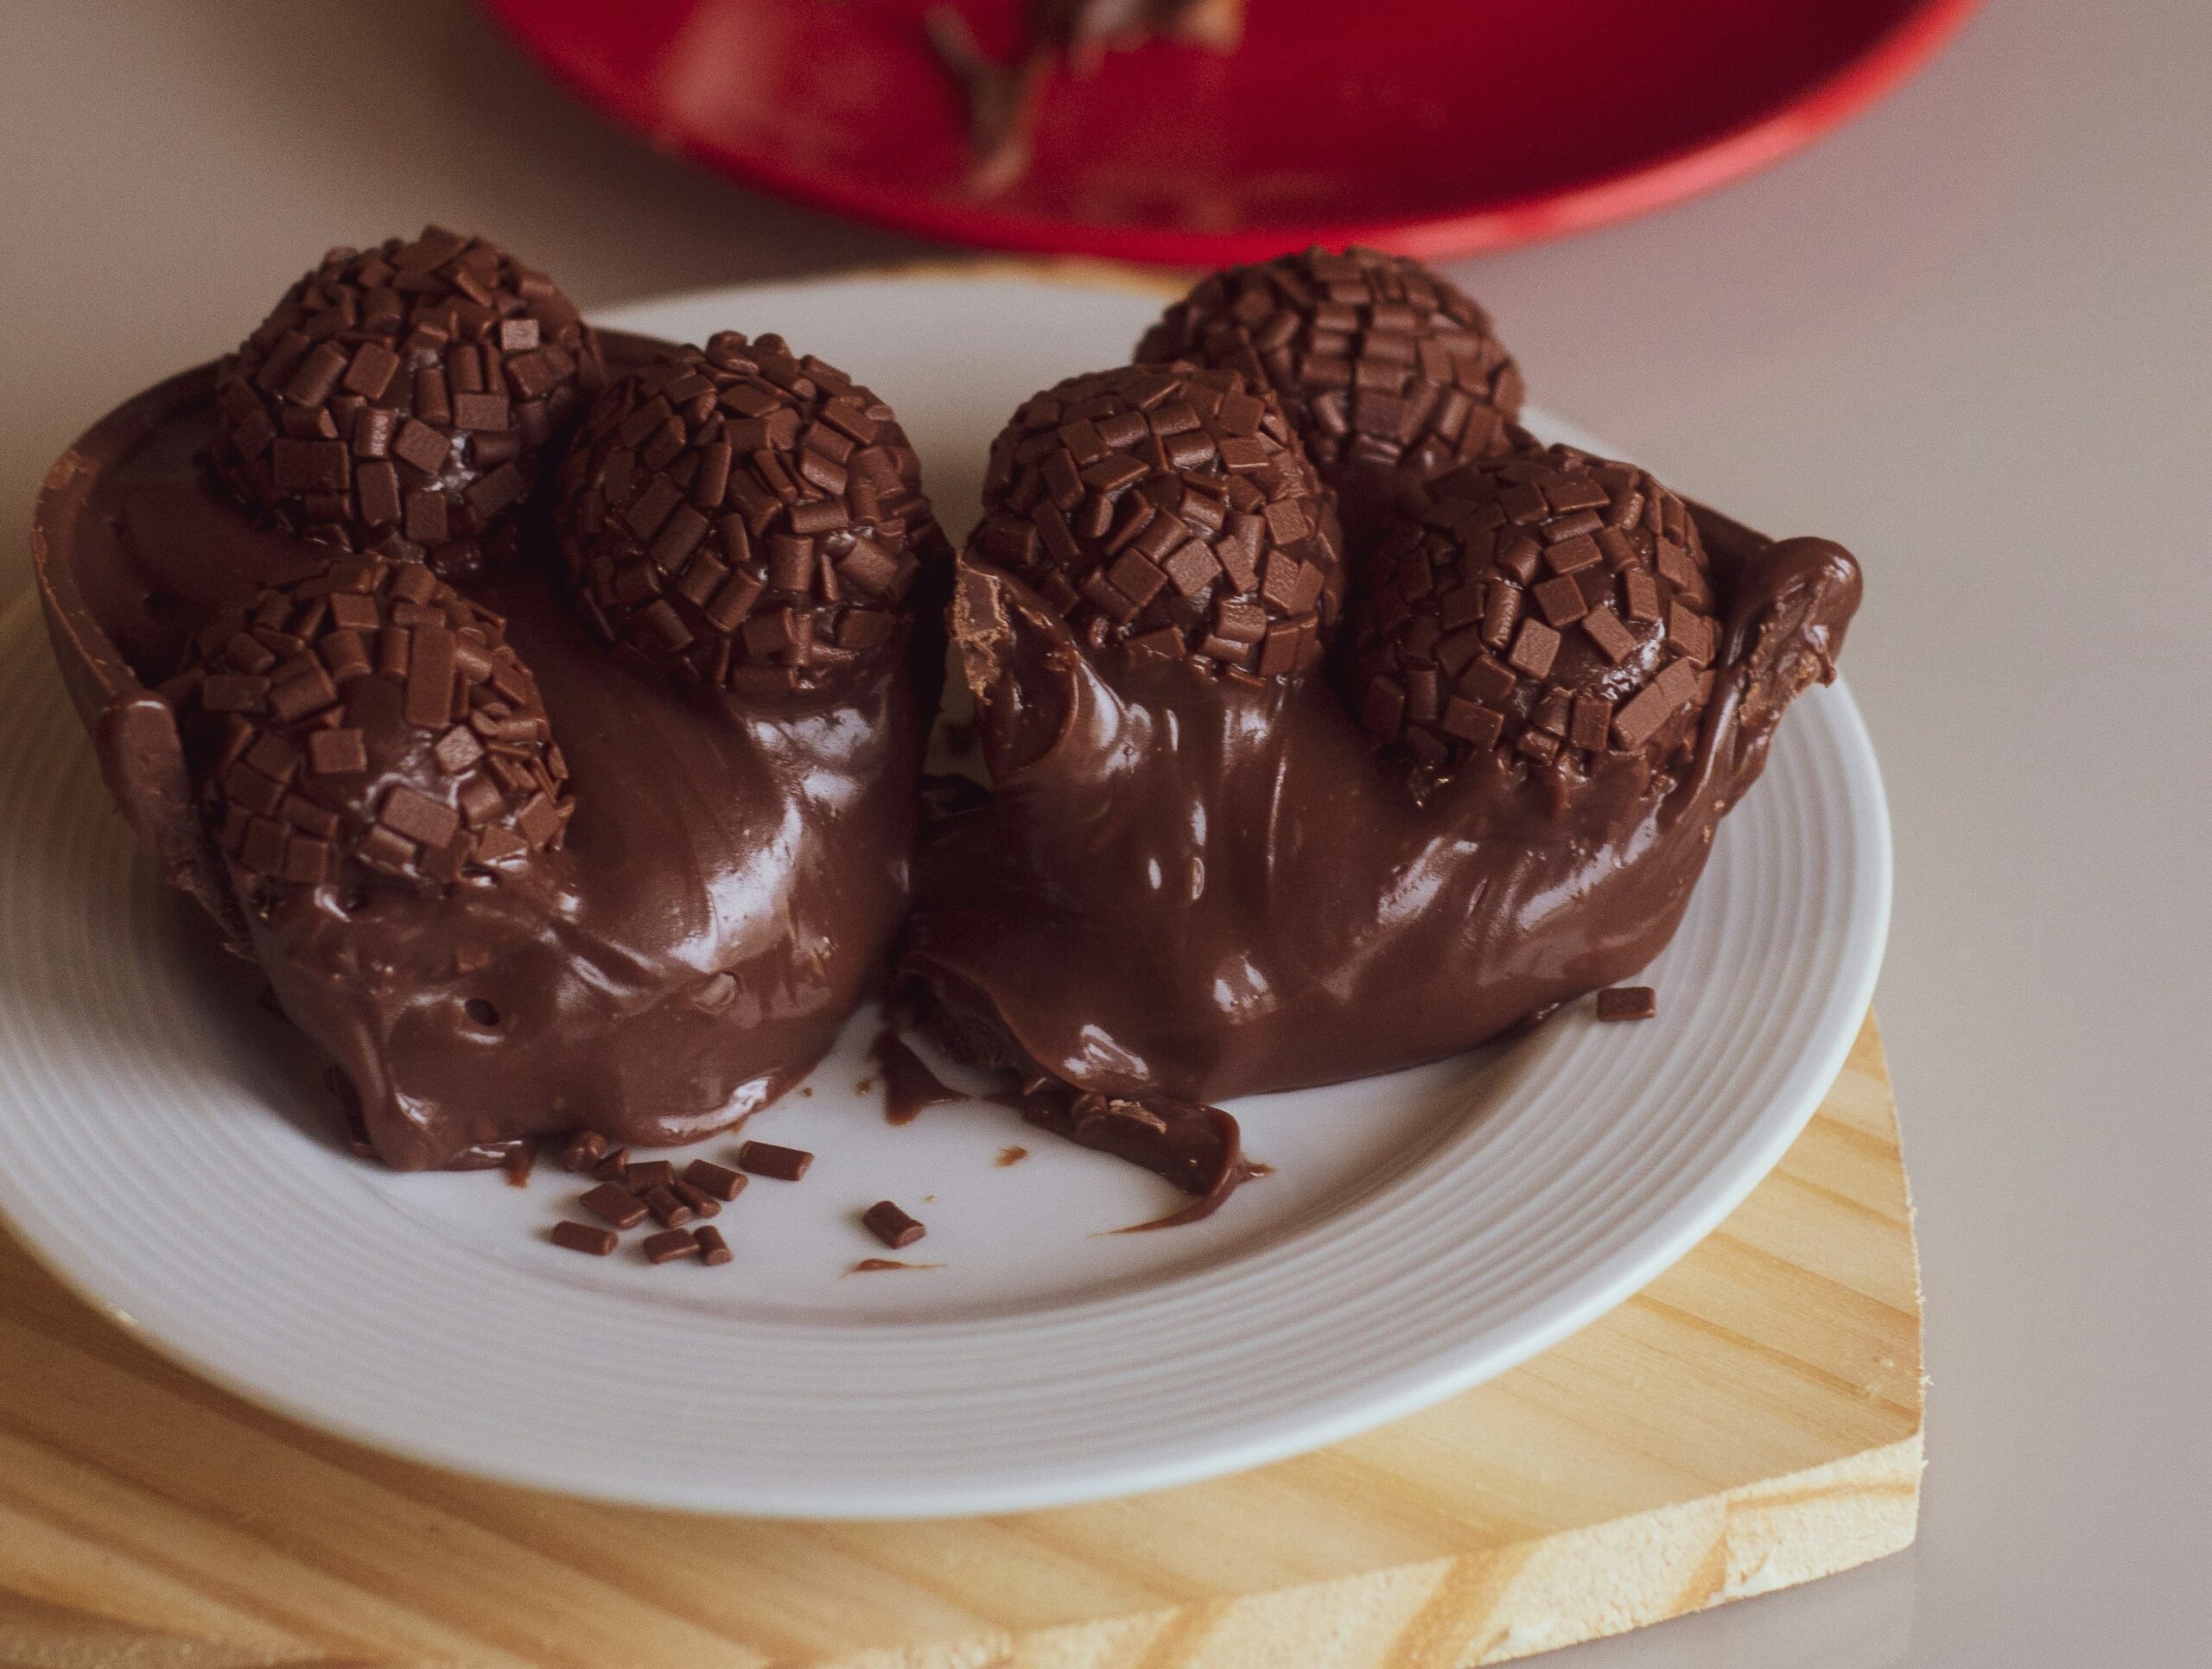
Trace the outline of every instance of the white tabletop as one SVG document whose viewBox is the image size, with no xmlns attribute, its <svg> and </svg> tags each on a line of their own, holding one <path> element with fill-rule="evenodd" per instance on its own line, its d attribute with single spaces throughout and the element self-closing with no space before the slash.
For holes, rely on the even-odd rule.
<svg viewBox="0 0 2212 1669">
<path fill-rule="evenodd" d="M 1881 751 L 1897 821 L 1897 912 L 1881 992 L 1927 1265 L 1930 1463 L 1917 1548 L 1859 1572 L 1564 1654 L 1579 1669 L 1676 1664 L 1980 1669 L 2200 1664 L 2212 1495 L 2206 1380 L 2212 1375 L 2212 1105 L 2201 1056 L 2212 1025 L 2212 705 L 2183 656 L 2212 642 L 2212 18 L 2206 0 L 1997 0 L 1923 77 L 1846 131 L 1760 178 L 1654 219 L 1453 268 L 1494 313 L 1541 400 L 1755 525 L 1840 537 L 1861 555 L 1870 585 L 1846 663 Z M 232 346 L 281 282 L 322 251 L 436 220 L 493 235 L 556 275 L 582 303 L 942 252 L 773 203 L 652 155 L 556 93 L 459 5 L 149 1 L 43 8 L 13 0 L 0 42 L 0 526 L 22 528 L 43 467 L 91 416 L 165 371 Z M 0 589 L 22 581 L 15 538 Z"/>
</svg>

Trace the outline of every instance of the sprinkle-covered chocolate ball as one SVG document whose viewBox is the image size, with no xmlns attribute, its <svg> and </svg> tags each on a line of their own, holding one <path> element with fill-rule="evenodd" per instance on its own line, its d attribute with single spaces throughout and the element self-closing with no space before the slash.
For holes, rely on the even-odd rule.
<svg viewBox="0 0 2212 1669">
<path fill-rule="evenodd" d="M 603 638 L 685 679 L 754 692 L 830 688 L 881 664 L 893 651 L 918 581 L 927 564 L 949 562 L 950 552 L 922 490 L 918 460 L 889 407 L 831 365 L 794 355 L 780 337 L 721 333 L 700 349 L 676 348 L 611 384 L 595 402 L 563 467 L 559 511 L 562 546 L 581 605 Z"/>
<path fill-rule="evenodd" d="M 560 843 L 572 808 L 565 766 L 531 674 L 504 641 L 504 620 L 456 593 L 422 563 L 341 555 L 301 579 L 261 590 L 220 612 L 194 639 L 185 670 L 162 689 L 181 714 L 221 846 L 249 904 L 283 888 L 397 884 L 441 891 L 470 875 L 495 878 Z"/>
<path fill-rule="evenodd" d="M 1236 371 L 1274 389 L 1322 480 L 1345 497 L 1347 524 L 1371 515 L 1377 495 L 1375 478 L 1408 473 L 1419 476 L 1504 448 L 1522 398 L 1522 378 L 1481 308 L 1446 280 L 1414 260 L 1356 248 L 1335 255 L 1319 249 L 1210 275 L 1144 335 L 1135 357 L 1147 363 L 1188 359 Z"/>
<path fill-rule="evenodd" d="M 531 492 L 543 449 L 601 380 L 598 345 L 573 306 L 553 284 L 492 244 L 430 227 L 412 241 L 395 238 L 365 252 L 338 248 L 296 284 L 219 372 L 212 468 L 233 497 L 270 526 L 320 543 L 463 568 Z"/>
<path fill-rule="evenodd" d="M 1129 366 L 1069 379 L 1029 400 L 993 443 L 985 487 L 986 514 L 969 547 L 976 555 L 1024 579 L 1093 648 L 1117 644 L 1131 654 L 1184 660 L 1204 670 L 1272 677 L 1306 670 L 1319 661 L 1340 605 L 1344 583 L 1335 516 L 1271 392 L 1236 372 L 1180 365 Z"/>
<path fill-rule="evenodd" d="M 1683 501 L 1642 471 L 1555 446 L 1471 463 L 1428 485 L 1369 557 L 1353 612 L 1352 696 L 1366 730 L 1417 765 L 1446 773 L 1484 752 L 1586 775 L 1602 755 L 1643 753 L 1657 763 L 1688 738 L 1709 693 L 1719 635 L 1704 547 Z"/>
</svg>

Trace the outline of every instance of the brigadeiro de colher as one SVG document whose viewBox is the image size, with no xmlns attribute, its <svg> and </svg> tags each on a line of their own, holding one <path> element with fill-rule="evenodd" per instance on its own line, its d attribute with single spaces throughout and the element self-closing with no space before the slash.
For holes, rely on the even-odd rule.
<svg viewBox="0 0 2212 1669">
<path fill-rule="evenodd" d="M 264 320 L 217 370 L 211 466 L 232 497 L 266 526 L 321 543 L 416 557 L 463 572 L 480 556 L 483 542 L 512 531 L 552 442 L 605 375 L 597 340 L 553 282 L 488 242 L 430 228 L 413 240 L 393 238 L 370 251 L 334 250 L 287 292 Z"/>
<path fill-rule="evenodd" d="M 960 559 L 952 629 L 989 784 L 925 830 L 904 968 L 910 993 L 949 1049 L 1011 1076 L 1030 1118 L 1149 1164 L 1208 1203 L 1240 1174 L 1235 1122 L 1211 1102 L 1376 1074 L 1465 1050 L 1643 968 L 1672 936 L 1723 816 L 1757 778 L 1783 708 L 1813 681 L 1829 679 L 1861 586 L 1850 555 L 1821 539 L 1770 540 L 1671 492 L 1643 471 L 1535 441 L 1513 425 L 1519 378 L 1474 305 L 1413 263 L 1359 252 L 1307 255 L 1209 278 L 1144 339 L 1141 367 L 1065 383 L 1025 404 L 994 448 L 983 522 Z M 1264 546 L 1255 588 L 1246 536 Z"/>
<path fill-rule="evenodd" d="M 552 282 L 491 244 L 434 229 L 365 251 L 335 251 L 291 289 L 233 356 L 172 377 L 96 424 L 59 465 L 40 504 L 34 544 L 63 671 L 113 791 L 142 842 L 262 968 L 283 1012 L 332 1057 L 360 1134 L 384 1160 L 409 1168 L 491 1163 L 523 1138 L 572 1129 L 637 1145 L 681 1142 L 726 1126 L 799 1080 L 880 981 L 906 897 L 922 746 L 933 711 L 950 560 L 894 416 L 846 374 L 770 337 L 720 337 L 706 350 L 589 331 Z"/>
</svg>

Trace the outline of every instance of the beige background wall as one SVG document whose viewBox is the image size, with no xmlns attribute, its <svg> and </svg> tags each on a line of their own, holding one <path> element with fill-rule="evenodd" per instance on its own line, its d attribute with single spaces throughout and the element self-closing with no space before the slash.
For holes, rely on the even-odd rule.
<svg viewBox="0 0 2212 1669">
<path fill-rule="evenodd" d="M 1775 531 L 1831 533 L 1861 552 L 1871 590 L 1847 661 L 1888 772 L 1900 858 L 1897 923 L 1882 993 L 1928 1266 L 1932 1466 L 1918 1550 L 1857 1574 L 1569 1655 L 1578 1666 L 1940 1666 L 2199 1664 L 2212 1455 L 2202 1416 L 2212 1367 L 2212 1106 L 2203 1060 L 2212 1028 L 2212 711 L 2199 665 L 2212 625 L 2212 6 L 2201 0 L 1997 0 L 1930 73 L 1853 128 L 1764 177 L 1655 219 L 1455 269 L 1494 311 L 1542 400 L 1691 489 Z M 21 530 L 43 466 L 90 417 L 146 381 L 233 344 L 289 277 L 334 242 L 364 242 L 433 218 L 495 235 L 552 271 L 584 302 L 938 252 L 779 206 L 653 155 L 566 102 L 458 5 L 0 1 L 0 526 Z M 21 536 L 8 536 L 0 589 L 22 583 Z"/>
</svg>

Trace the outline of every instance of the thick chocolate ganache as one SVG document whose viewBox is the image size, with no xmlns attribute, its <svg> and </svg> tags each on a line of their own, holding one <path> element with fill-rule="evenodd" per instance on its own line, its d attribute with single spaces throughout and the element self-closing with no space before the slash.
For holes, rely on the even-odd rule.
<svg viewBox="0 0 2212 1669">
<path fill-rule="evenodd" d="M 1235 1121 L 1209 1102 L 1385 1072 L 1473 1047 L 1647 965 L 1675 932 L 1722 816 L 1756 780 L 1783 710 L 1811 682 L 1829 680 L 1861 587 L 1854 559 L 1826 540 L 1772 541 L 1668 492 L 1643 473 L 1516 437 L 1510 450 L 1395 484 L 1395 510 L 1349 553 L 1344 603 L 1313 621 L 1331 655 L 1261 658 L 1206 632 L 1211 655 L 1086 624 L 1169 600 L 1192 638 L 1242 595 L 1218 543 L 1230 490 L 1298 503 L 1303 462 L 1238 451 L 1239 469 L 1192 454 L 1172 475 L 1054 454 L 1091 448 L 1103 403 L 1088 378 L 1025 406 L 995 456 L 984 521 L 958 565 L 952 637 L 975 708 L 988 790 L 955 798 L 923 831 L 903 970 L 913 999 L 957 1054 L 1020 1076 L 1019 1103 L 1033 1120 L 1149 1164 L 1209 1203 L 1242 1175 Z M 1209 374 L 1173 364 L 1144 368 L 1174 386 L 1146 409 L 1173 414 L 1127 448 L 1164 466 L 1194 389 L 1219 406 Z M 1128 562 L 1139 549 L 1168 575 L 1160 581 Z"/>
<path fill-rule="evenodd" d="M 480 1163 L 519 1138 L 582 1126 L 628 1144 L 679 1143 L 728 1125 L 803 1077 L 859 1003 L 876 993 L 906 898 L 919 760 L 936 695 L 945 549 L 893 416 L 862 389 L 767 340 L 773 364 L 721 367 L 741 406 L 838 408 L 842 457 L 868 502 L 788 475 L 761 500 L 753 476 L 716 551 L 726 579 L 801 508 L 831 593 L 858 508 L 874 523 L 855 580 L 883 581 L 831 687 L 812 688 L 786 622 L 753 634 L 755 676 L 720 684 L 671 677 L 660 659 L 610 651 L 569 580 L 544 492 L 512 507 L 514 554 L 435 581 L 394 527 L 381 555 L 311 545 L 250 517 L 210 480 L 218 368 L 191 370 L 131 400 L 94 427 L 52 469 L 38 508 L 33 545 L 53 644 L 111 790 L 141 842 L 261 965 L 284 1012 L 337 1063 L 376 1154 L 402 1169 Z M 611 335 L 600 343 L 609 370 L 683 385 L 696 366 L 666 345 Z M 690 412 L 679 441 L 641 433 L 640 486 L 682 448 L 712 449 L 704 412 Z M 326 517 L 376 534 L 382 491 L 334 505 Z M 220 723 L 258 677 L 251 734 Z M 273 664 L 231 638 L 259 628 Z M 493 472 L 517 456 L 503 442 L 481 449 Z M 699 476 L 682 470 L 684 503 L 698 504 Z M 742 631 L 734 599 L 715 619 Z M 822 610 L 831 641 L 845 610 Z"/>
</svg>

